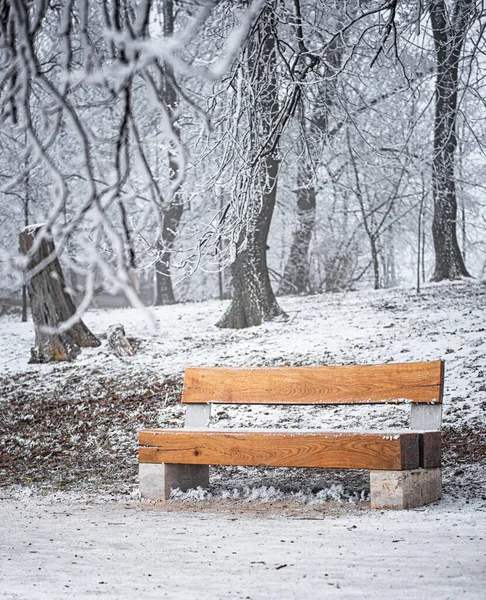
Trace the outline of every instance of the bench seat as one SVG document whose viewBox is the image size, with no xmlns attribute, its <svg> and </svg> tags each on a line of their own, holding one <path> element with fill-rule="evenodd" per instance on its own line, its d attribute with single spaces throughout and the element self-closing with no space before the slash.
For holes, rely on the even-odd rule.
<svg viewBox="0 0 486 600">
<path fill-rule="evenodd" d="M 286 430 L 253 430 L 192 428 L 183 430 L 171 429 L 154 429 L 139 432 L 139 463 L 201 464 L 208 465 L 334 468 L 338 469 L 347 468 L 377 470 L 403 470 L 423 467 L 432 468 L 440 466 L 440 432 L 356 431 Z"/>
</svg>

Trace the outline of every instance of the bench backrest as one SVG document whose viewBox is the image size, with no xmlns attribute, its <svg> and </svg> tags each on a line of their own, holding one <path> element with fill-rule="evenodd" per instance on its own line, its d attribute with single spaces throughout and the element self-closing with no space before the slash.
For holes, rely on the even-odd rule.
<svg viewBox="0 0 486 600">
<path fill-rule="evenodd" d="M 246 368 L 193 367 L 186 369 L 182 402 L 186 404 L 216 403 L 229 404 L 282 404 L 302 405 L 412 403 L 441 404 L 443 395 L 444 361 L 396 364 L 310 367 Z"/>
</svg>

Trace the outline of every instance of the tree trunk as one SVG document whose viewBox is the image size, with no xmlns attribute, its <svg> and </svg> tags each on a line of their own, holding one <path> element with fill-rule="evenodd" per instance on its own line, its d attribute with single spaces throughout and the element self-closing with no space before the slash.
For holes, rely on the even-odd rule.
<svg viewBox="0 0 486 600">
<path fill-rule="evenodd" d="M 310 157 L 303 151 L 298 164 L 297 186 L 297 209 L 298 225 L 293 235 L 291 248 L 282 279 L 278 290 L 278 294 L 299 294 L 309 292 L 309 274 L 310 270 L 309 257 L 309 249 L 316 218 L 316 190 L 312 181 L 313 171 Z"/>
<path fill-rule="evenodd" d="M 30 176 L 27 163 L 27 160 L 24 161 L 25 175 L 25 196 L 23 205 L 24 213 L 24 227 L 27 227 L 29 225 L 30 191 Z M 27 322 L 28 318 L 28 311 L 27 288 L 25 284 L 22 287 L 22 316 L 21 318 L 22 322 Z"/>
<path fill-rule="evenodd" d="M 173 289 L 170 268 L 170 263 L 171 253 L 162 250 L 162 246 L 160 243 L 159 248 L 160 253 L 155 268 L 155 296 L 154 305 L 157 306 L 174 304 L 176 303 L 175 296 Z"/>
<path fill-rule="evenodd" d="M 240 329 L 261 324 L 285 314 L 278 304 L 272 289 L 269 277 L 267 263 L 267 239 L 275 202 L 277 179 L 279 163 L 276 158 L 268 156 L 264 160 L 261 168 L 267 175 L 271 188 L 264 196 L 261 208 L 246 234 L 244 249 L 239 252 L 231 267 L 233 290 L 232 302 L 226 313 L 217 324 L 218 327 Z"/>
<path fill-rule="evenodd" d="M 432 170 L 434 206 L 433 229 L 433 237 L 436 262 L 432 281 L 453 280 L 465 276 L 470 276 L 466 268 L 457 240 L 457 205 L 454 170 L 457 141 L 456 132 L 458 105 L 459 63 L 471 12 L 474 4 L 473 0 L 456 0 L 453 18 L 448 18 L 445 0 L 433 0 L 429 6 L 437 60 L 437 74 L 435 96 L 434 150 Z"/>
<path fill-rule="evenodd" d="M 42 269 L 28 280 L 27 285 L 35 331 L 35 346 L 31 351 L 31 362 L 69 361 L 74 359 L 80 351 L 80 347 L 95 347 L 100 345 L 100 341 L 91 332 L 81 320 L 77 322 L 67 331 L 53 333 L 45 331 L 44 327 L 57 328 L 75 314 L 76 309 L 72 299 L 66 289 L 66 285 L 59 260 L 55 257 L 55 247 L 52 240 L 44 239 L 39 248 L 30 258 L 26 271 L 32 271 L 45 261 L 49 261 Z M 19 235 L 20 250 L 22 254 L 29 255 L 35 238 L 42 227 L 38 225 L 24 228 Z"/>
<path fill-rule="evenodd" d="M 280 295 L 310 292 L 310 271 L 309 250 L 316 219 L 316 204 L 315 173 L 318 168 L 322 151 L 319 141 L 329 137 L 329 118 L 336 95 L 336 75 L 341 65 L 344 45 L 341 37 L 337 36 L 334 41 L 330 44 L 326 53 L 324 64 L 323 82 L 318 87 L 318 95 L 314 102 L 311 118 L 306 120 L 304 101 L 301 97 L 301 134 L 305 136 L 305 140 L 300 151 L 297 168 L 297 214 L 298 224 L 293 236 L 291 248 L 282 279 L 278 291 Z M 301 51 L 309 52 L 300 38 Z"/>
<path fill-rule="evenodd" d="M 183 207 L 179 193 L 175 192 L 164 215 L 163 221 L 162 238 L 158 245 L 159 256 L 155 265 L 156 281 L 155 305 L 164 305 L 176 303 L 171 276 L 171 257 L 175 239 L 183 212 Z M 174 121 L 177 109 L 178 95 L 173 82 L 173 69 L 169 63 L 164 63 L 164 70 L 166 74 L 164 85 L 164 95 L 171 121 Z M 172 37 L 174 30 L 174 9 L 173 0 L 163 0 L 164 37 Z M 169 176 L 172 184 L 178 177 L 180 167 L 173 152 L 169 151 Z M 180 133 L 178 126 L 172 123 L 174 133 L 179 137 Z"/>
<path fill-rule="evenodd" d="M 384 281 L 383 284 L 385 288 L 394 287 L 397 285 L 397 278 L 395 256 L 395 239 L 396 233 L 393 223 L 386 229 L 385 242 L 385 246 L 383 249 L 383 277 Z M 393 219 L 393 208 L 391 214 Z"/>
<path fill-rule="evenodd" d="M 417 244 L 417 293 L 420 293 L 421 275 L 421 265 L 423 271 L 423 265 L 421 260 L 422 256 L 422 241 L 423 219 L 424 208 L 425 192 L 424 188 L 422 186 L 422 194 L 419 209 L 418 219 Z M 423 278 L 423 272 L 422 275 Z"/>
<path fill-rule="evenodd" d="M 156 288 L 155 305 L 165 305 L 177 303 L 176 301 L 173 289 L 170 269 L 172 252 L 174 242 L 183 211 L 183 205 L 177 202 L 177 196 L 172 202 L 168 210 L 164 213 L 163 224 L 162 240 L 159 244 L 159 257 L 156 263 Z"/>
<path fill-rule="evenodd" d="M 243 328 L 259 324 L 285 314 L 277 302 L 270 283 L 267 264 L 267 240 L 276 198 L 278 172 L 280 164 L 278 143 L 274 137 L 279 113 L 278 93 L 276 74 L 275 5 L 269 2 L 263 10 L 248 45 L 247 78 L 253 100 L 250 113 L 249 160 L 251 168 L 244 171 L 242 187 L 247 195 L 248 201 L 259 208 L 253 210 L 252 215 L 240 240 L 240 249 L 231 267 L 233 286 L 233 298 L 228 310 L 217 325 L 223 328 Z M 262 140 L 267 143 L 262 148 Z"/>
<path fill-rule="evenodd" d="M 374 289 L 377 290 L 381 288 L 380 281 L 379 256 L 378 250 L 376 242 L 376 238 L 372 235 L 369 235 L 369 239 L 371 252 L 374 280 Z"/>
</svg>

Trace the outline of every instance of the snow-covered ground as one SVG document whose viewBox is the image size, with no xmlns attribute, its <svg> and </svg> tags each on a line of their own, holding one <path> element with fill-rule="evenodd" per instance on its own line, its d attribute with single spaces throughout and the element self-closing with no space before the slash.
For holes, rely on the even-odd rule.
<svg viewBox="0 0 486 600">
<path fill-rule="evenodd" d="M 290 319 L 240 331 L 220 330 L 214 326 L 227 303 L 210 302 L 162 307 L 153 310 L 158 326 L 134 309 L 92 310 L 84 320 L 102 338 L 111 324 L 122 322 L 137 351 L 132 358 L 120 359 L 109 352 L 105 340 L 101 348 L 84 350 L 73 364 L 28 365 L 29 351 L 34 339 L 32 323 L 22 324 L 16 315 L 0 317 L 0 455 L 3 481 L 0 506 L 0 598 L 46 598 L 83 597 L 131 598 L 135 596 L 181 598 L 304 598 L 308 597 L 407 598 L 419 592 L 427 598 L 483 598 L 486 587 L 486 282 L 461 282 L 454 284 L 426 286 L 421 295 L 410 289 L 367 291 L 279 299 Z M 189 365 L 310 365 L 400 362 L 444 359 L 446 363 L 444 418 L 444 499 L 436 505 L 401 513 L 372 513 L 368 503 L 367 473 L 289 469 L 213 468 L 211 489 L 187 494 L 176 493 L 166 506 L 139 500 L 136 478 L 136 431 L 149 426 L 181 427 L 184 415 L 180 402 L 183 371 Z M 213 427 L 402 428 L 408 424 L 408 407 L 218 407 L 213 418 Z"/>
<path fill-rule="evenodd" d="M 2 536 L 0 555 L 0 597 L 7 599 L 35 599 L 56 600 L 100 597 L 114 600 L 155 599 L 219 600 L 225 598 L 260 600 L 298 600 L 314 598 L 377 599 L 483 600 L 486 588 L 486 512 L 477 503 L 447 502 L 432 507 L 398 513 L 363 510 L 350 513 L 333 513 L 322 506 L 311 514 L 299 514 L 298 510 L 281 516 L 278 505 L 264 515 L 254 514 L 250 507 L 236 513 L 226 506 L 225 510 L 167 511 L 158 506 L 135 503 L 74 503 L 52 498 L 35 498 L 28 501 L 3 501 L 0 505 Z"/>
</svg>

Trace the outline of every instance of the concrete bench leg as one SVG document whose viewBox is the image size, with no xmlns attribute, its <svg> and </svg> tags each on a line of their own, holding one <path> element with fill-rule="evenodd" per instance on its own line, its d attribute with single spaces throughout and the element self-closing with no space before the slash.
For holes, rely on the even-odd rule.
<svg viewBox="0 0 486 600">
<path fill-rule="evenodd" d="M 421 469 L 398 471 L 370 471 L 371 508 L 380 509 L 406 509 L 420 506 L 440 500 L 442 492 L 442 477 L 441 468 L 434 468 L 430 469 Z"/>
<path fill-rule="evenodd" d="M 171 488 L 179 488 L 184 491 L 194 488 L 209 486 L 209 465 L 174 464 L 160 463 L 162 464 L 143 463 L 139 463 L 139 484 L 142 497 L 154 500 L 167 500 L 170 496 Z"/>
</svg>

